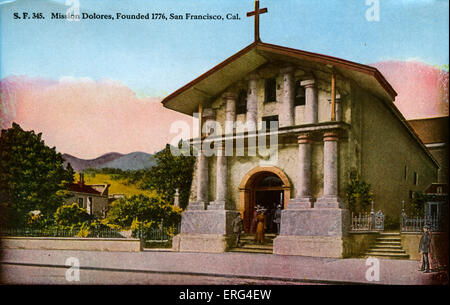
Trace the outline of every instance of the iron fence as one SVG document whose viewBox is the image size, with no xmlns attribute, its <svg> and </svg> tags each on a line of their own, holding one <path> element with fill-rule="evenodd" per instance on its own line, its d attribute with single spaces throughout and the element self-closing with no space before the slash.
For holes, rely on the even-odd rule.
<svg viewBox="0 0 450 305">
<path fill-rule="evenodd" d="M 361 213 L 357 214 L 351 213 L 351 231 L 384 231 L 384 214 L 380 211 L 376 212 L 372 211 L 369 213 Z"/>
<path fill-rule="evenodd" d="M 431 217 L 409 217 L 405 214 L 402 215 L 401 226 L 401 232 L 422 232 L 425 224 L 429 226 L 431 232 L 438 232 L 442 230 L 442 220 L 438 217 L 437 216 Z"/>
<path fill-rule="evenodd" d="M 174 235 L 178 234 L 179 230 L 179 227 L 172 228 L 168 228 L 160 227 L 158 228 L 154 228 L 142 230 L 135 230 L 133 233 L 133 237 L 138 238 L 146 242 L 153 243 L 157 242 L 156 243 L 160 242 L 162 243 L 170 241 Z"/>
<path fill-rule="evenodd" d="M 79 237 L 80 230 L 81 228 L 68 229 L 52 228 L 37 229 L 27 228 L 0 228 L 0 236 L 29 237 Z M 113 229 L 94 229 L 90 228 L 88 233 L 87 238 L 126 238 L 121 235 L 120 231 Z"/>
</svg>

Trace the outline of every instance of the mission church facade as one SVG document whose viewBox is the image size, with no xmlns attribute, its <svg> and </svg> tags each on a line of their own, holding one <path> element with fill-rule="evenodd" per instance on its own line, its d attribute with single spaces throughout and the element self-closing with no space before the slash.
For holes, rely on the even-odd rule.
<svg viewBox="0 0 450 305">
<path fill-rule="evenodd" d="M 182 215 L 181 233 L 174 238 L 174 249 L 180 251 L 209 252 L 221 252 L 229 250 L 233 236 L 231 223 L 238 213 L 243 217 L 245 232 L 250 232 L 256 204 L 264 206 L 269 212 L 280 203 L 283 207 L 280 231 L 273 243 L 273 252 L 277 254 L 334 257 L 345 257 L 349 250 L 349 237 L 350 213 L 345 202 L 345 189 L 353 171 L 362 180 L 371 184 L 376 208 L 393 217 L 400 215 L 402 199 L 407 201 L 411 191 L 421 191 L 437 179 L 438 165 L 394 104 L 396 92 L 376 68 L 324 55 L 263 43 L 259 37 L 259 14 L 268 11 L 260 8 L 257 0 L 255 11 L 247 15 L 255 15 L 255 41 L 251 44 L 167 97 L 162 101 L 165 107 L 188 115 L 199 114 L 199 136 L 190 142 L 197 148 L 201 139 L 213 139 L 215 155 L 210 156 L 201 148 L 197 150 L 197 158 L 189 205 Z M 276 134 L 275 157 L 252 152 L 263 134 L 268 145 Z M 223 132 L 211 137 L 208 123 L 215 121 Z M 244 142 L 244 155 L 236 153 L 239 140 Z M 232 155 L 224 154 L 228 143 L 232 144 Z M 268 122 L 276 122 L 276 128 L 270 129 Z M 247 128 L 243 130 L 234 127 L 237 123 Z M 266 126 L 265 133 L 258 132 Z"/>
</svg>

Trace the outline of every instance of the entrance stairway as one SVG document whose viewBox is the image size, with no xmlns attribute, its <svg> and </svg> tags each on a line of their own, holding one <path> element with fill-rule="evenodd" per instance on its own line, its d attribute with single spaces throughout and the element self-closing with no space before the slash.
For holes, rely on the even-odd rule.
<svg viewBox="0 0 450 305">
<path fill-rule="evenodd" d="M 237 248 L 232 248 L 227 251 L 232 252 L 241 252 L 254 253 L 273 254 L 273 239 L 278 235 L 274 234 L 265 234 L 265 242 L 262 244 L 255 242 L 255 234 L 243 234 L 241 236 L 239 244 Z"/>
<path fill-rule="evenodd" d="M 373 257 L 389 259 L 409 259 L 409 256 L 403 248 L 402 249 L 401 242 L 400 233 L 396 232 L 384 232 L 379 234 L 379 236 L 376 241 L 371 247 L 371 248 L 366 251 L 365 256 L 368 257 Z"/>
</svg>

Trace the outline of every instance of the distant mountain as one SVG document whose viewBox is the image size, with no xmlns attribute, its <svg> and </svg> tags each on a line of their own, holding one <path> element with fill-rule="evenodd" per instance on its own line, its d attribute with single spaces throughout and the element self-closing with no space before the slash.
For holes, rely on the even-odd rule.
<svg viewBox="0 0 450 305">
<path fill-rule="evenodd" d="M 62 154 L 65 161 L 65 166 L 69 162 L 75 171 L 81 171 L 90 168 L 100 169 L 101 168 L 115 168 L 123 170 L 134 170 L 148 168 L 153 167 L 156 163 L 153 155 L 147 153 L 141 152 L 135 152 L 127 154 L 114 153 L 108 153 L 94 159 L 87 160 L 78 158 L 69 154 Z"/>
</svg>

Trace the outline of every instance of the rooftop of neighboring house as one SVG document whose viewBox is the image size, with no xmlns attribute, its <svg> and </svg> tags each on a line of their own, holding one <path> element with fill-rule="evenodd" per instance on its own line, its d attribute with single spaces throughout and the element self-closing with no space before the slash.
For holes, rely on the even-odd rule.
<svg viewBox="0 0 450 305">
<path fill-rule="evenodd" d="M 448 193 L 448 184 L 444 183 L 432 183 L 424 192 L 425 194 L 434 195 L 447 195 Z"/>
<path fill-rule="evenodd" d="M 444 116 L 440 117 L 428 118 L 420 119 L 408 120 L 408 122 L 425 145 L 426 144 L 448 143 L 449 116 Z"/>
<path fill-rule="evenodd" d="M 91 184 L 89 185 L 84 183 L 84 174 L 80 173 L 80 178 L 78 182 L 75 182 L 70 185 L 68 190 L 72 192 L 82 193 L 103 196 L 108 196 L 108 190 L 110 185 L 108 184 Z"/>
</svg>

